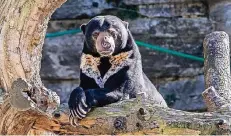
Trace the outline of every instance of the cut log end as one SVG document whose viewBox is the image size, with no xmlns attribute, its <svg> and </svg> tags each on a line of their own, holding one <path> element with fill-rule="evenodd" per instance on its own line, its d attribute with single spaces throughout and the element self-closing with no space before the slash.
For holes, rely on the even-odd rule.
<svg viewBox="0 0 231 136">
<path fill-rule="evenodd" d="M 217 90 L 212 86 L 208 88 L 202 93 L 202 95 L 205 101 L 208 108 L 208 111 L 231 111 L 231 106 L 228 101 L 227 101 L 222 97 L 218 94 Z"/>
<path fill-rule="evenodd" d="M 10 94 L 10 101 L 11 105 L 21 111 L 25 111 L 31 109 L 33 109 L 46 114 L 47 115 L 51 116 L 52 113 L 56 110 L 60 103 L 60 100 L 58 95 L 50 90 L 45 88 L 46 87 L 37 87 L 26 82 L 24 79 L 20 78 L 13 82 L 12 86 L 12 90 Z"/>
</svg>

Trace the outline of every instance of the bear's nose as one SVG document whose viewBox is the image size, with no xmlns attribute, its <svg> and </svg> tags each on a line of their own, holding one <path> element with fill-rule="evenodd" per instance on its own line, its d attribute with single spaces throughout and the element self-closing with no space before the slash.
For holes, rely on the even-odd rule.
<svg viewBox="0 0 231 136">
<path fill-rule="evenodd" d="M 108 41 L 109 38 L 106 36 L 104 38 L 105 41 Z"/>
</svg>

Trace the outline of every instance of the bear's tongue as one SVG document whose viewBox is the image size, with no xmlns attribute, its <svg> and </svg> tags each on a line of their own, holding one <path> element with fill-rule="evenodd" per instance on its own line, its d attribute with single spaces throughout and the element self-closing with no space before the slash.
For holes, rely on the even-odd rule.
<svg viewBox="0 0 231 136">
<path fill-rule="evenodd" d="M 103 42 L 102 45 L 103 48 L 106 49 L 110 48 L 111 46 L 111 44 L 107 42 Z"/>
</svg>

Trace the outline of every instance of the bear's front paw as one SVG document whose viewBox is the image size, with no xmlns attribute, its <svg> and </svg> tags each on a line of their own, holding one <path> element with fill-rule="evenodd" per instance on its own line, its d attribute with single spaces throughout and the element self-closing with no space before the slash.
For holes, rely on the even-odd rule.
<svg viewBox="0 0 231 136">
<path fill-rule="evenodd" d="M 76 126 L 78 125 L 77 121 L 84 118 L 85 116 L 86 118 L 86 114 L 90 111 L 91 108 L 88 104 L 87 106 L 86 100 L 86 96 L 84 91 L 81 87 L 77 87 L 79 88 L 74 89 L 70 95 L 70 97 L 68 103 L 70 111 L 69 122 L 70 120 L 71 125 Z"/>
</svg>

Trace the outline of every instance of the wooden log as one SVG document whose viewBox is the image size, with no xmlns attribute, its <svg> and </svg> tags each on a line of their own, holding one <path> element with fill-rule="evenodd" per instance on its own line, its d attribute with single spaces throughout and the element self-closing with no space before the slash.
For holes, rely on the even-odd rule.
<svg viewBox="0 0 231 136">
<path fill-rule="evenodd" d="M 230 54 L 229 35 L 224 32 L 220 31 L 218 32 L 214 32 L 210 34 L 209 34 L 205 37 L 203 45 L 204 49 L 204 56 L 205 60 L 204 63 L 205 83 L 206 89 L 212 86 L 216 89 L 208 93 L 204 93 L 205 97 L 207 97 L 205 100 L 210 111 L 214 111 L 218 109 L 221 106 L 219 102 L 223 98 L 226 103 L 231 103 L 230 78 Z M 217 97 L 215 97 L 205 96 L 206 95 L 210 94 L 213 93 L 212 95 Z M 213 101 L 214 103 L 218 102 L 218 103 L 214 105 L 209 101 Z M 212 98 L 217 98 L 215 99 L 210 99 Z M 216 100 L 216 99 L 220 99 L 220 100 Z"/>
<path fill-rule="evenodd" d="M 217 112 L 196 113 L 188 112 L 167 108 L 160 107 L 147 100 L 140 101 L 136 99 L 129 100 L 123 101 L 102 107 L 95 108 L 87 117 L 79 122 L 81 126 L 74 127 L 69 124 L 68 119 L 67 105 L 62 105 L 59 112 L 57 111 L 55 116 L 52 120 L 42 117 L 40 119 L 36 120 L 32 129 L 38 130 L 42 131 L 53 132 L 57 134 L 88 134 L 92 135 L 97 134 L 106 134 L 110 135 L 119 134 L 137 134 L 141 135 L 148 134 L 184 134 L 197 135 L 202 134 L 206 135 L 215 134 L 230 134 L 230 122 L 231 116 L 230 112 L 221 113 Z"/>
<path fill-rule="evenodd" d="M 0 106 L 0 134 L 27 134 L 33 125 L 38 116 L 47 116 L 56 109 L 59 103 L 54 92 L 50 91 L 43 86 L 39 73 L 41 60 L 41 53 L 45 36 L 47 25 L 51 15 L 65 0 L 0 0 L 0 50 L 0 88 L 3 88 L 6 93 L 4 102 Z"/>
</svg>

